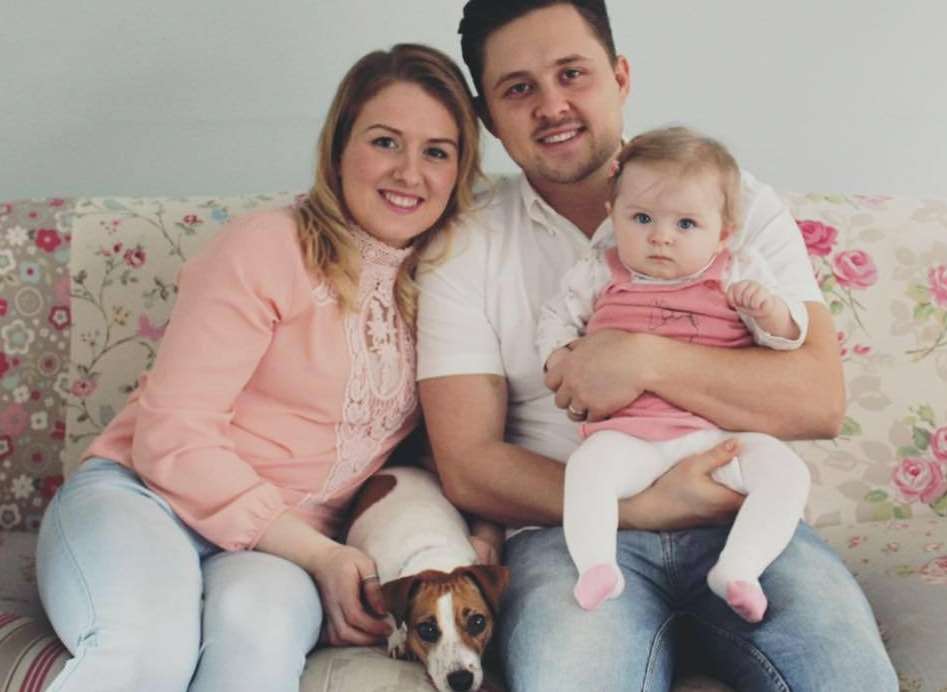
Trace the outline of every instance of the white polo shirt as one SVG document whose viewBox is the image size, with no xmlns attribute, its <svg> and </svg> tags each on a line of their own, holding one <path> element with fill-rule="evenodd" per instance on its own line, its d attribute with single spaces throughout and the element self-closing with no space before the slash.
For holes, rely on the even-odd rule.
<svg viewBox="0 0 947 692">
<path fill-rule="evenodd" d="M 483 197 L 483 206 L 455 230 L 448 257 L 433 268 L 419 273 L 420 297 L 418 324 L 418 379 L 465 374 L 494 374 L 506 378 L 508 385 L 506 441 L 564 462 L 579 443 L 578 428 L 554 403 L 553 394 L 543 384 L 542 364 L 535 346 L 537 321 L 544 303 L 559 292 L 564 274 L 592 248 L 613 245 L 611 219 L 607 218 L 589 240 L 576 226 L 549 207 L 522 174 L 497 180 L 492 193 Z M 797 300 L 822 302 L 822 295 L 814 278 L 802 236 L 778 194 L 743 171 L 744 224 L 731 244 L 735 251 L 745 245 L 761 253 L 788 296 Z"/>
</svg>

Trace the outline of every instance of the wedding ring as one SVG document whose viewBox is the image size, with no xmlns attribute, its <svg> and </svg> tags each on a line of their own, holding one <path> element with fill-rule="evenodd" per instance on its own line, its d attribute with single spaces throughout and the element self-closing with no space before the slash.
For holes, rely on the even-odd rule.
<svg viewBox="0 0 947 692">
<path fill-rule="evenodd" d="M 583 421 L 587 418 L 588 412 L 586 411 L 579 411 L 575 410 L 571 404 L 567 408 L 567 415 L 572 421 L 579 422 Z"/>
</svg>

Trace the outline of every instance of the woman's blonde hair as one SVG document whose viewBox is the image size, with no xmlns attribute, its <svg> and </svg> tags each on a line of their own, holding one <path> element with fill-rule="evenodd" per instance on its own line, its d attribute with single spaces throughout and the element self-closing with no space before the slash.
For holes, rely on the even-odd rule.
<svg viewBox="0 0 947 692">
<path fill-rule="evenodd" d="M 609 198 L 613 205 L 618 192 L 619 180 L 625 165 L 630 162 L 661 164 L 670 164 L 676 168 L 675 173 L 682 177 L 712 171 L 718 174 L 724 199 L 722 218 L 724 227 L 737 228 L 741 222 L 741 180 L 740 169 L 734 158 L 721 143 L 685 127 L 675 126 L 648 131 L 635 137 L 624 145 L 616 160 L 617 166 L 612 177 Z"/>
<path fill-rule="evenodd" d="M 432 227 L 413 239 L 411 244 L 415 251 L 402 263 L 395 281 L 395 299 L 399 312 L 412 325 L 416 317 L 418 289 L 413 277 L 423 251 L 438 234 L 449 226 L 459 214 L 471 208 L 473 201 L 473 186 L 480 177 L 479 126 L 470 90 L 459 68 L 448 56 L 433 48 L 416 44 L 397 44 L 389 51 L 375 51 L 364 56 L 347 73 L 338 87 L 319 138 L 315 184 L 296 210 L 298 233 L 306 267 L 327 281 L 337 293 L 341 309 L 354 309 L 358 291 L 360 259 L 358 248 L 349 231 L 351 215 L 345 205 L 340 174 L 341 156 L 349 140 L 353 126 L 365 104 L 388 86 L 399 82 L 416 84 L 445 107 L 455 120 L 460 136 L 457 180 L 444 211 Z"/>
</svg>

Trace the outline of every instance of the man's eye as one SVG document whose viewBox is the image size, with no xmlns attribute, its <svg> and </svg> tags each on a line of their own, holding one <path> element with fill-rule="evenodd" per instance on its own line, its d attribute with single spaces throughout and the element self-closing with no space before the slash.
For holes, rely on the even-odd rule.
<svg viewBox="0 0 947 692">
<path fill-rule="evenodd" d="M 429 622 L 423 622 L 418 625 L 416 629 L 419 636 L 423 641 L 430 643 L 434 643 L 440 638 L 440 631 L 436 624 L 428 621 Z"/>
<path fill-rule="evenodd" d="M 650 216 L 645 213 L 639 212 L 632 215 L 632 220 L 640 224 L 649 224 L 652 220 Z"/>
<path fill-rule="evenodd" d="M 371 143 L 375 146 L 382 148 L 389 149 L 395 148 L 396 144 L 395 140 L 391 137 L 385 136 L 374 138 Z"/>
<path fill-rule="evenodd" d="M 683 218 L 678 221 L 678 227 L 683 230 L 689 230 L 696 227 L 697 223 L 693 219 L 687 218 Z"/>
<path fill-rule="evenodd" d="M 568 68 L 562 72 L 563 78 L 567 81 L 571 81 L 580 77 L 583 73 L 581 70 L 573 68 Z"/>
<path fill-rule="evenodd" d="M 512 86 L 507 90 L 506 95 L 514 97 L 519 97 L 527 95 L 531 89 L 530 85 L 526 83 L 517 83 Z"/>
<path fill-rule="evenodd" d="M 466 628 L 467 632 L 472 636 L 476 636 L 483 632 L 486 627 L 486 620 L 484 616 L 480 614 L 473 614 L 467 619 Z"/>
</svg>

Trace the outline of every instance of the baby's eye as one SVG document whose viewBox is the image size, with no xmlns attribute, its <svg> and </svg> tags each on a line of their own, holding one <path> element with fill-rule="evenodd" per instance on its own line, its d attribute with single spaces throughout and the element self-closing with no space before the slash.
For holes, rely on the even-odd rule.
<svg viewBox="0 0 947 692">
<path fill-rule="evenodd" d="M 648 224 L 652 222 L 652 218 L 647 214 L 642 212 L 638 212 L 632 216 L 632 220 L 640 224 Z"/>
<path fill-rule="evenodd" d="M 680 229 L 685 230 L 689 230 L 693 228 L 697 227 L 697 223 L 692 219 L 688 218 L 684 218 L 679 220 L 677 224 Z"/>
</svg>

